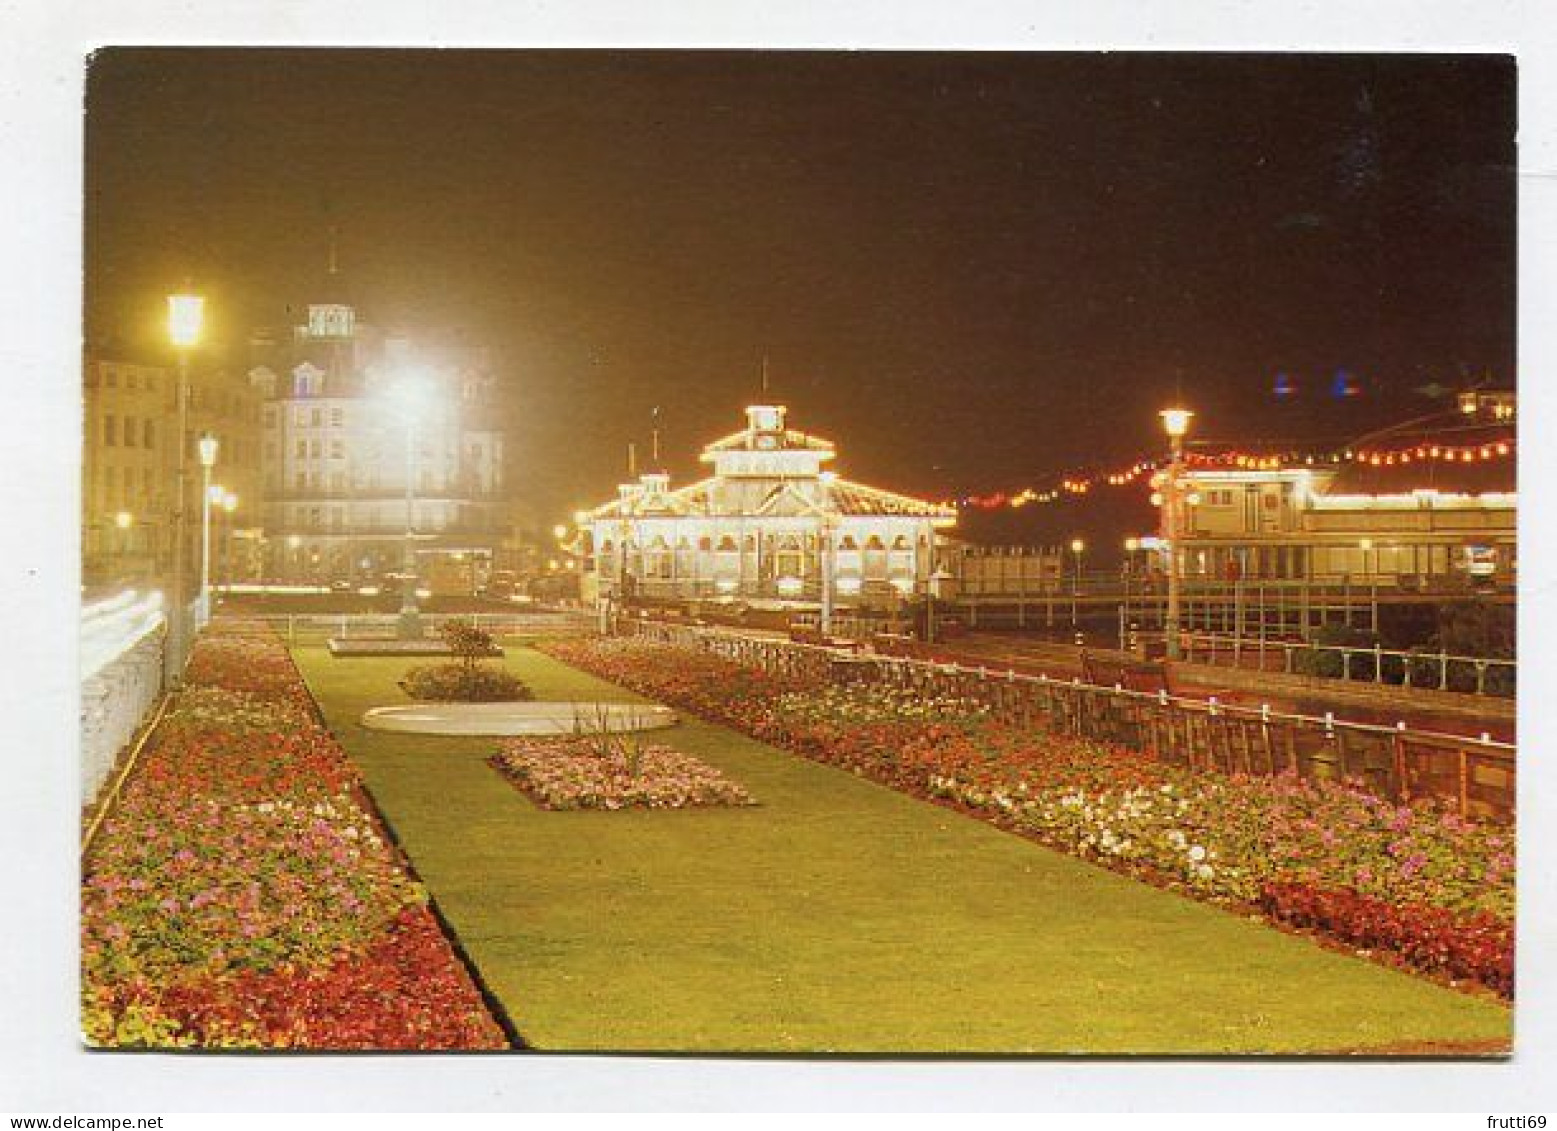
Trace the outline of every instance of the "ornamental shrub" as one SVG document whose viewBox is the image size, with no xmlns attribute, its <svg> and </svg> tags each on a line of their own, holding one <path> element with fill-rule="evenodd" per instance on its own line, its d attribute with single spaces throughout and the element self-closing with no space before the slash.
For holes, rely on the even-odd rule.
<svg viewBox="0 0 1557 1131">
<path fill-rule="evenodd" d="M 517 677 L 504 670 L 463 662 L 421 666 L 410 669 L 401 682 L 402 689 L 414 699 L 432 701 L 487 702 L 532 700 L 533 691 Z"/>
</svg>

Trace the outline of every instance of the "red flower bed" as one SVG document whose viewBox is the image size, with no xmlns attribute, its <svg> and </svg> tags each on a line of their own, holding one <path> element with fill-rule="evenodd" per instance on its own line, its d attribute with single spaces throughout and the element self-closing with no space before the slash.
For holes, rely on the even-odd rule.
<svg viewBox="0 0 1557 1131">
<path fill-rule="evenodd" d="M 309 712 L 310 699 L 284 647 L 272 636 L 215 626 L 198 642 L 186 675 L 189 686 L 104 823 L 85 863 L 82 892 L 83 1030 L 94 1045 L 139 1047 L 504 1048 L 508 1043 L 426 906 L 426 896 L 378 825 L 345 753 Z"/>
<path fill-rule="evenodd" d="M 161 1025 L 177 1036 L 171 1043 L 205 1047 L 304 1048 L 348 1050 L 501 1048 L 505 1045 L 430 913 L 424 908 L 404 909 L 383 932 L 361 952 L 344 954 L 323 967 L 288 966 L 266 971 L 245 971 L 226 981 L 207 979 L 178 983 L 161 990 L 145 984 L 122 987 L 113 992 L 111 1005 L 120 1016 L 136 1016 L 142 1026 Z"/>
<path fill-rule="evenodd" d="M 1301 928 L 1315 930 L 1354 946 L 1391 952 L 1418 968 L 1454 979 L 1476 981 L 1510 997 L 1514 987 L 1514 925 L 1486 913 L 1464 921 L 1445 909 L 1419 905 L 1398 906 L 1360 895 L 1353 890 L 1317 888 L 1303 883 L 1269 883 L 1261 893 L 1260 905 L 1274 919 Z"/>
</svg>

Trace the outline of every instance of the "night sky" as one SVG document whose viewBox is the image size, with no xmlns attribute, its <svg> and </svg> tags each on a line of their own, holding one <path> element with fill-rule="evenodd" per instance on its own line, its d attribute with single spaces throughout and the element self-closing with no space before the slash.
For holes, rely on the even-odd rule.
<svg viewBox="0 0 1557 1131">
<path fill-rule="evenodd" d="M 614 494 L 629 438 L 645 453 L 655 405 L 672 473 L 686 482 L 700 445 L 735 428 L 768 356 L 773 397 L 790 405 L 793 425 L 837 440 L 844 475 L 930 497 L 1021 488 L 1093 461 L 1111 468 L 1159 446 L 1155 411 L 1182 393 L 1204 438 L 1343 438 L 1442 406 L 1420 388 L 1514 380 L 1514 66 L 1508 57 L 965 54 L 116 50 L 98 54 L 89 73 L 87 131 L 87 336 L 149 357 L 166 293 L 190 277 L 210 298 L 217 332 L 241 343 L 252 325 L 287 326 L 318 288 L 331 223 L 339 225 L 342 266 L 364 322 L 492 345 L 509 392 L 515 489 L 541 525 Z M 1083 512 L 1059 506 L 969 518 L 970 533 L 1033 540 L 1114 534 L 1149 521 L 1141 489 Z M 1360 396 L 1330 395 L 1339 370 L 1351 374 Z M 1292 397 L 1272 395 L 1277 373 L 1293 381 Z"/>
</svg>

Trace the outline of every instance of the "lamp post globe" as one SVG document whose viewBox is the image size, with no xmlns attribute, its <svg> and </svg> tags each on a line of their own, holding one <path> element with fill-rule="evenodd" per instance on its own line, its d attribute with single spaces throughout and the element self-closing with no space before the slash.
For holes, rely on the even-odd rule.
<svg viewBox="0 0 1557 1131">
<path fill-rule="evenodd" d="M 1183 441 L 1194 413 L 1185 408 L 1168 408 L 1159 413 L 1170 442 L 1171 457 L 1163 485 L 1161 534 L 1167 559 L 1168 587 L 1167 605 L 1164 618 L 1164 632 L 1167 658 L 1174 661 L 1181 658 L 1180 624 L 1181 618 L 1181 593 L 1180 526 L 1183 520 L 1184 494 L 1183 474 L 1184 470 Z"/>
<path fill-rule="evenodd" d="M 399 613 L 398 634 L 401 639 L 410 640 L 421 639 L 422 633 L 417 591 L 419 583 L 415 542 L 415 494 L 417 470 L 417 421 L 430 409 L 432 399 L 429 381 L 418 372 L 405 375 L 387 391 L 391 413 L 400 419 L 405 429 L 406 447 L 405 480 L 405 533 L 401 607 Z"/>
<path fill-rule="evenodd" d="M 167 296 L 167 333 L 178 359 L 178 383 L 176 393 L 176 469 L 173 499 L 170 591 L 167 641 L 164 651 L 164 687 L 171 689 L 181 685 L 189 629 L 185 573 L 187 552 L 187 486 L 189 391 L 189 356 L 201 338 L 204 316 L 204 297 L 190 293 L 180 293 Z"/>
</svg>

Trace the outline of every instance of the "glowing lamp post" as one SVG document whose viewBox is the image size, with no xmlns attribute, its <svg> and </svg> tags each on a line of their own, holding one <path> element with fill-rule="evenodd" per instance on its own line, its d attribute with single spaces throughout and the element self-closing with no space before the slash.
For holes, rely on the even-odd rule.
<svg viewBox="0 0 1557 1131">
<path fill-rule="evenodd" d="M 233 536 L 233 517 L 238 505 L 238 495 L 221 488 L 216 488 L 216 500 L 221 509 L 226 515 L 224 533 L 221 543 L 222 567 L 219 572 L 220 577 L 224 579 L 229 591 L 232 583 L 231 572 L 231 544 Z"/>
<path fill-rule="evenodd" d="M 133 524 L 133 515 L 127 511 L 118 511 L 114 517 L 114 524 L 119 532 L 118 539 L 118 555 L 121 560 L 118 568 L 120 573 L 126 572 L 124 559 L 128 558 L 129 532 Z"/>
<path fill-rule="evenodd" d="M 1082 566 L 1082 559 L 1085 548 L 1085 541 L 1079 537 L 1073 539 L 1070 543 L 1070 549 L 1074 558 L 1073 589 L 1073 595 L 1079 594 L 1080 589 Z"/>
<path fill-rule="evenodd" d="M 211 511 L 213 502 L 218 501 L 213 495 L 211 473 L 216 461 L 219 445 L 217 438 L 208 434 L 201 437 L 197 444 L 202 473 L 202 536 L 200 590 L 198 606 L 198 621 L 203 624 L 209 621 L 210 610 Z"/>
<path fill-rule="evenodd" d="M 174 496 L 171 594 L 172 598 L 168 618 L 168 639 L 164 654 L 164 681 L 169 688 L 181 684 L 184 660 L 187 608 L 185 589 L 186 519 L 185 515 L 188 450 L 189 354 L 199 342 L 203 325 L 204 297 L 191 294 L 168 295 L 168 337 L 178 356 L 179 372 L 177 393 L 176 478 Z"/>
<path fill-rule="evenodd" d="M 836 574 L 836 553 L 835 548 L 836 512 L 833 500 L 833 487 L 836 477 L 832 472 L 823 472 L 821 476 L 824 509 L 820 530 L 819 560 L 820 592 L 819 628 L 824 637 L 830 638 L 833 630 Z"/>
<path fill-rule="evenodd" d="M 399 615 L 399 638 L 408 640 L 420 639 L 422 634 L 417 596 L 418 585 L 415 528 L 416 422 L 430 408 L 431 396 L 427 381 L 408 377 L 394 387 L 389 394 L 392 411 L 402 419 L 406 433 L 405 500 L 406 506 L 406 524 L 401 607 Z"/>
<path fill-rule="evenodd" d="M 1181 606 L 1180 526 L 1183 519 L 1183 440 L 1194 412 L 1181 408 L 1170 408 L 1159 413 L 1170 441 L 1171 457 L 1164 485 L 1162 512 L 1162 535 L 1167 556 L 1168 578 L 1168 596 L 1164 624 L 1167 658 L 1174 661 L 1181 658 L 1180 624 Z"/>
</svg>

